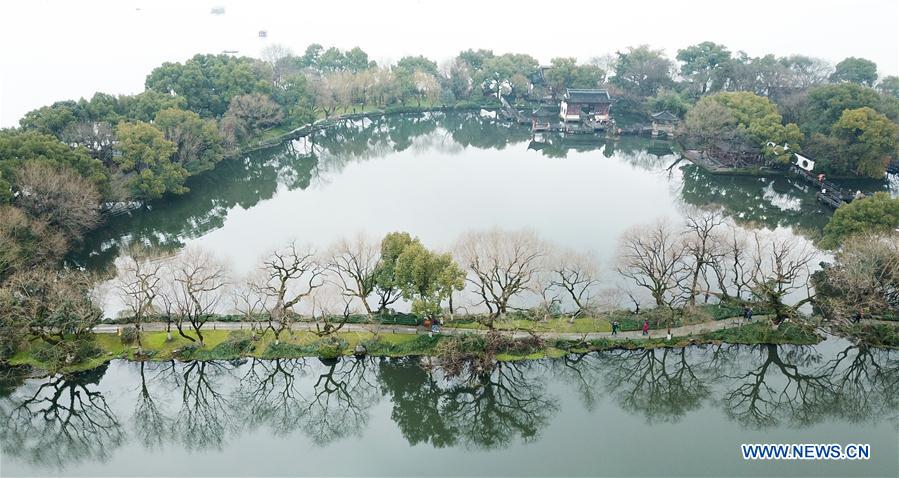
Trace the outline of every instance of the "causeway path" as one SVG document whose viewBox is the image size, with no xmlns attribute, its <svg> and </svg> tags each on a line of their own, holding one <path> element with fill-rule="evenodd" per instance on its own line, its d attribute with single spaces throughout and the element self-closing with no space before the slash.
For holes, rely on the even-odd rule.
<svg viewBox="0 0 899 478">
<path fill-rule="evenodd" d="M 637 339 L 646 338 L 639 329 L 632 331 L 620 331 L 615 337 L 609 332 L 536 332 L 540 337 L 551 339 L 585 340 L 602 339 Z M 687 336 L 741 326 L 750 323 L 741 317 L 734 317 L 725 319 L 675 327 L 671 329 L 673 337 Z M 344 332 L 373 332 L 407 334 L 417 334 L 428 333 L 424 327 L 383 324 L 346 324 L 340 330 Z M 209 321 L 203 326 L 203 330 L 251 330 L 251 322 L 223 322 Z M 486 334 L 488 330 L 480 329 L 455 328 L 448 326 L 443 326 L 440 333 L 447 335 Z M 117 333 L 122 324 L 103 324 L 93 327 L 94 333 Z M 142 331 L 164 331 L 167 324 L 160 322 L 142 323 Z M 304 331 L 315 330 L 315 323 L 307 322 L 296 322 L 290 328 L 295 331 Z M 504 334 L 516 338 L 528 337 L 532 335 L 526 331 L 510 330 L 498 330 Z M 667 329 L 650 329 L 648 338 L 666 337 Z M 767 320 L 767 316 L 755 316 L 752 321 Z"/>
</svg>

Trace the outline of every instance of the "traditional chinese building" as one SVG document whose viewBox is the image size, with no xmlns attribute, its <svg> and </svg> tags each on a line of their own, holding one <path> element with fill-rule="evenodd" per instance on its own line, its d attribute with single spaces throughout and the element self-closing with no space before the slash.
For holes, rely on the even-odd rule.
<svg viewBox="0 0 899 478">
<path fill-rule="evenodd" d="M 606 89 L 574 89 L 568 88 L 563 97 L 560 106 L 560 117 L 563 121 L 570 122 L 579 122 L 585 120 L 597 123 L 598 126 L 602 126 L 610 120 L 610 111 L 611 99 Z"/>
<path fill-rule="evenodd" d="M 551 131 L 558 128 L 559 119 L 554 110 L 541 106 L 540 107 L 532 111 L 531 120 L 532 118 L 532 132 Z"/>
<path fill-rule="evenodd" d="M 679 119 L 677 116 L 666 110 L 664 111 L 651 114 L 652 120 L 652 136 L 656 136 L 662 133 L 669 135 L 673 135 Z"/>
</svg>

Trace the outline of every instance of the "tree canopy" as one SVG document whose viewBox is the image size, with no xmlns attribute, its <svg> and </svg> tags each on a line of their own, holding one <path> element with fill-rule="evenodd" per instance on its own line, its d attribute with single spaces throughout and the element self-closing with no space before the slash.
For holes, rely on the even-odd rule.
<svg viewBox="0 0 899 478">
<path fill-rule="evenodd" d="M 115 162 L 128 179 L 128 186 L 135 199 L 153 199 L 162 197 L 165 193 L 180 194 L 187 191 L 184 182 L 188 175 L 187 170 L 181 165 L 171 161 L 178 148 L 176 144 L 165 139 L 163 132 L 151 124 L 142 122 L 128 123 L 123 122 L 116 127 L 119 155 L 115 157 Z"/>
<path fill-rule="evenodd" d="M 822 247 L 834 249 L 838 247 L 848 239 L 854 236 L 869 233 L 888 232 L 899 228 L 899 198 L 892 198 L 887 192 L 879 192 L 869 197 L 855 200 L 848 204 L 839 207 L 824 228 L 824 234 L 820 243 Z"/>
<path fill-rule="evenodd" d="M 183 64 L 167 62 L 153 70 L 148 76 L 145 83 L 148 90 L 184 97 L 187 108 L 204 117 L 218 117 L 224 114 L 232 98 L 236 96 L 254 93 L 269 93 L 271 89 L 271 74 L 270 67 L 260 61 L 247 57 L 237 57 L 226 55 L 197 54 Z"/>
<path fill-rule="evenodd" d="M 875 63 L 867 59 L 854 57 L 848 57 L 837 64 L 834 72 L 831 76 L 831 81 L 836 82 L 846 82 L 855 83 L 867 86 L 873 86 L 877 79 L 877 67 Z"/>
</svg>

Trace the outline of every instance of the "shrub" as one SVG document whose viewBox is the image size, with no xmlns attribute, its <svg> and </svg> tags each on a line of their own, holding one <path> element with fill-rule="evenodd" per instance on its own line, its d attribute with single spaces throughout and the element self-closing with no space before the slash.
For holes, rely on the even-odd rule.
<svg viewBox="0 0 899 478">
<path fill-rule="evenodd" d="M 221 357 L 237 357 L 249 353 L 253 348 L 253 342 L 252 338 L 248 332 L 241 330 L 237 330 L 229 333 L 228 338 L 213 348 L 214 355 Z"/>
<path fill-rule="evenodd" d="M 132 326 L 127 326 L 122 329 L 122 332 L 120 337 L 122 345 L 130 345 L 136 343 L 138 340 L 138 331 L 136 327 Z"/>
<path fill-rule="evenodd" d="M 43 342 L 34 346 L 32 350 L 32 355 L 38 360 L 46 364 L 51 368 L 67 365 L 76 364 L 95 356 L 100 352 L 94 341 L 92 336 L 85 336 L 83 337 L 72 337 L 63 342 L 52 344 Z"/>
</svg>

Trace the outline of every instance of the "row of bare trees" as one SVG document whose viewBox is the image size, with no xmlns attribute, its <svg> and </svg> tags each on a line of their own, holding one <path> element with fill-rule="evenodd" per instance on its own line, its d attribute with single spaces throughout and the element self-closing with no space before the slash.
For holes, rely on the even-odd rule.
<svg viewBox="0 0 899 478">
<path fill-rule="evenodd" d="M 566 313 L 570 318 L 595 314 L 599 308 L 621 306 L 611 301 L 623 291 L 638 307 L 645 296 L 657 307 L 672 309 L 712 301 L 758 301 L 774 312 L 777 321 L 794 316 L 798 307 L 812 299 L 808 282 L 817 250 L 795 237 L 742 229 L 728 223 L 716 212 L 700 212 L 688 215 L 680 226 L 663 221 L 635 227 L 622 235 L 614 269 L 631 284 L 603 284 L 598 261 L 593 255 L 553 246 L 529 230 L 509 231 L 494 229 L 465 233 L 452 247 L 452 256 L 436 256 L 456 263 L 429 270 L 428 256 L 421 256 L 421 243 L 407 234 L 392 233 L 379 243 L 362 235 L 338 241 L 323 252 L 292 242 L 263 256 L 252 271 L 239 278 L 230 274 L 227 264 L 202 250 L 190 248 L 174 256 L 160 257 L 136 247 L 117 261 L 118 275 L 115 283 L 126 312 L 137 326 L 150 319 L 164 318 L 170 338 L 172 324 L 183 337 L 203 343 L 202 326 L 217 313 L 232 311 L 261 331 L 271 331 L 278 342 L 297 320 L 313 320 L 316 334 L 327 335 L 341 329 L 353 312 L 369 316 L 385 312 L 402 297 L 409 301 L 427 298 L 428 290 L 436 290 L 436 308 L 447 302 L 451 314 L 460 309 L 465 313 L 477 311 L 484 324 L 492 330 L 496 320 L 515 310 L 538 308 L 546 314 Z M 446 274 L 460 274 L 458 283 Z M 192 329 L 196 339 L 183 331 Z"/>
<path fill-rule="evenodd" d="M 818 252 L 810 243 L 790 234 L 773 231 L 749 231 L 727 223 L 719 213 L 703 211 L 689 214 L 681 226 L 662 221 L 633 228 L 621 238 L 617 269 L 621 275 L 632 280 L 639 288 L 648 292 L 657 307 L 671 308 L 688 305 L 696 305 L 698 300 L 708 302 L 711 297 L 724 301 L 759 301 L 772 310 L 776 322 L 794 316 L 801 306 L 814 298 L 809 282 Z"/>
</svg>

